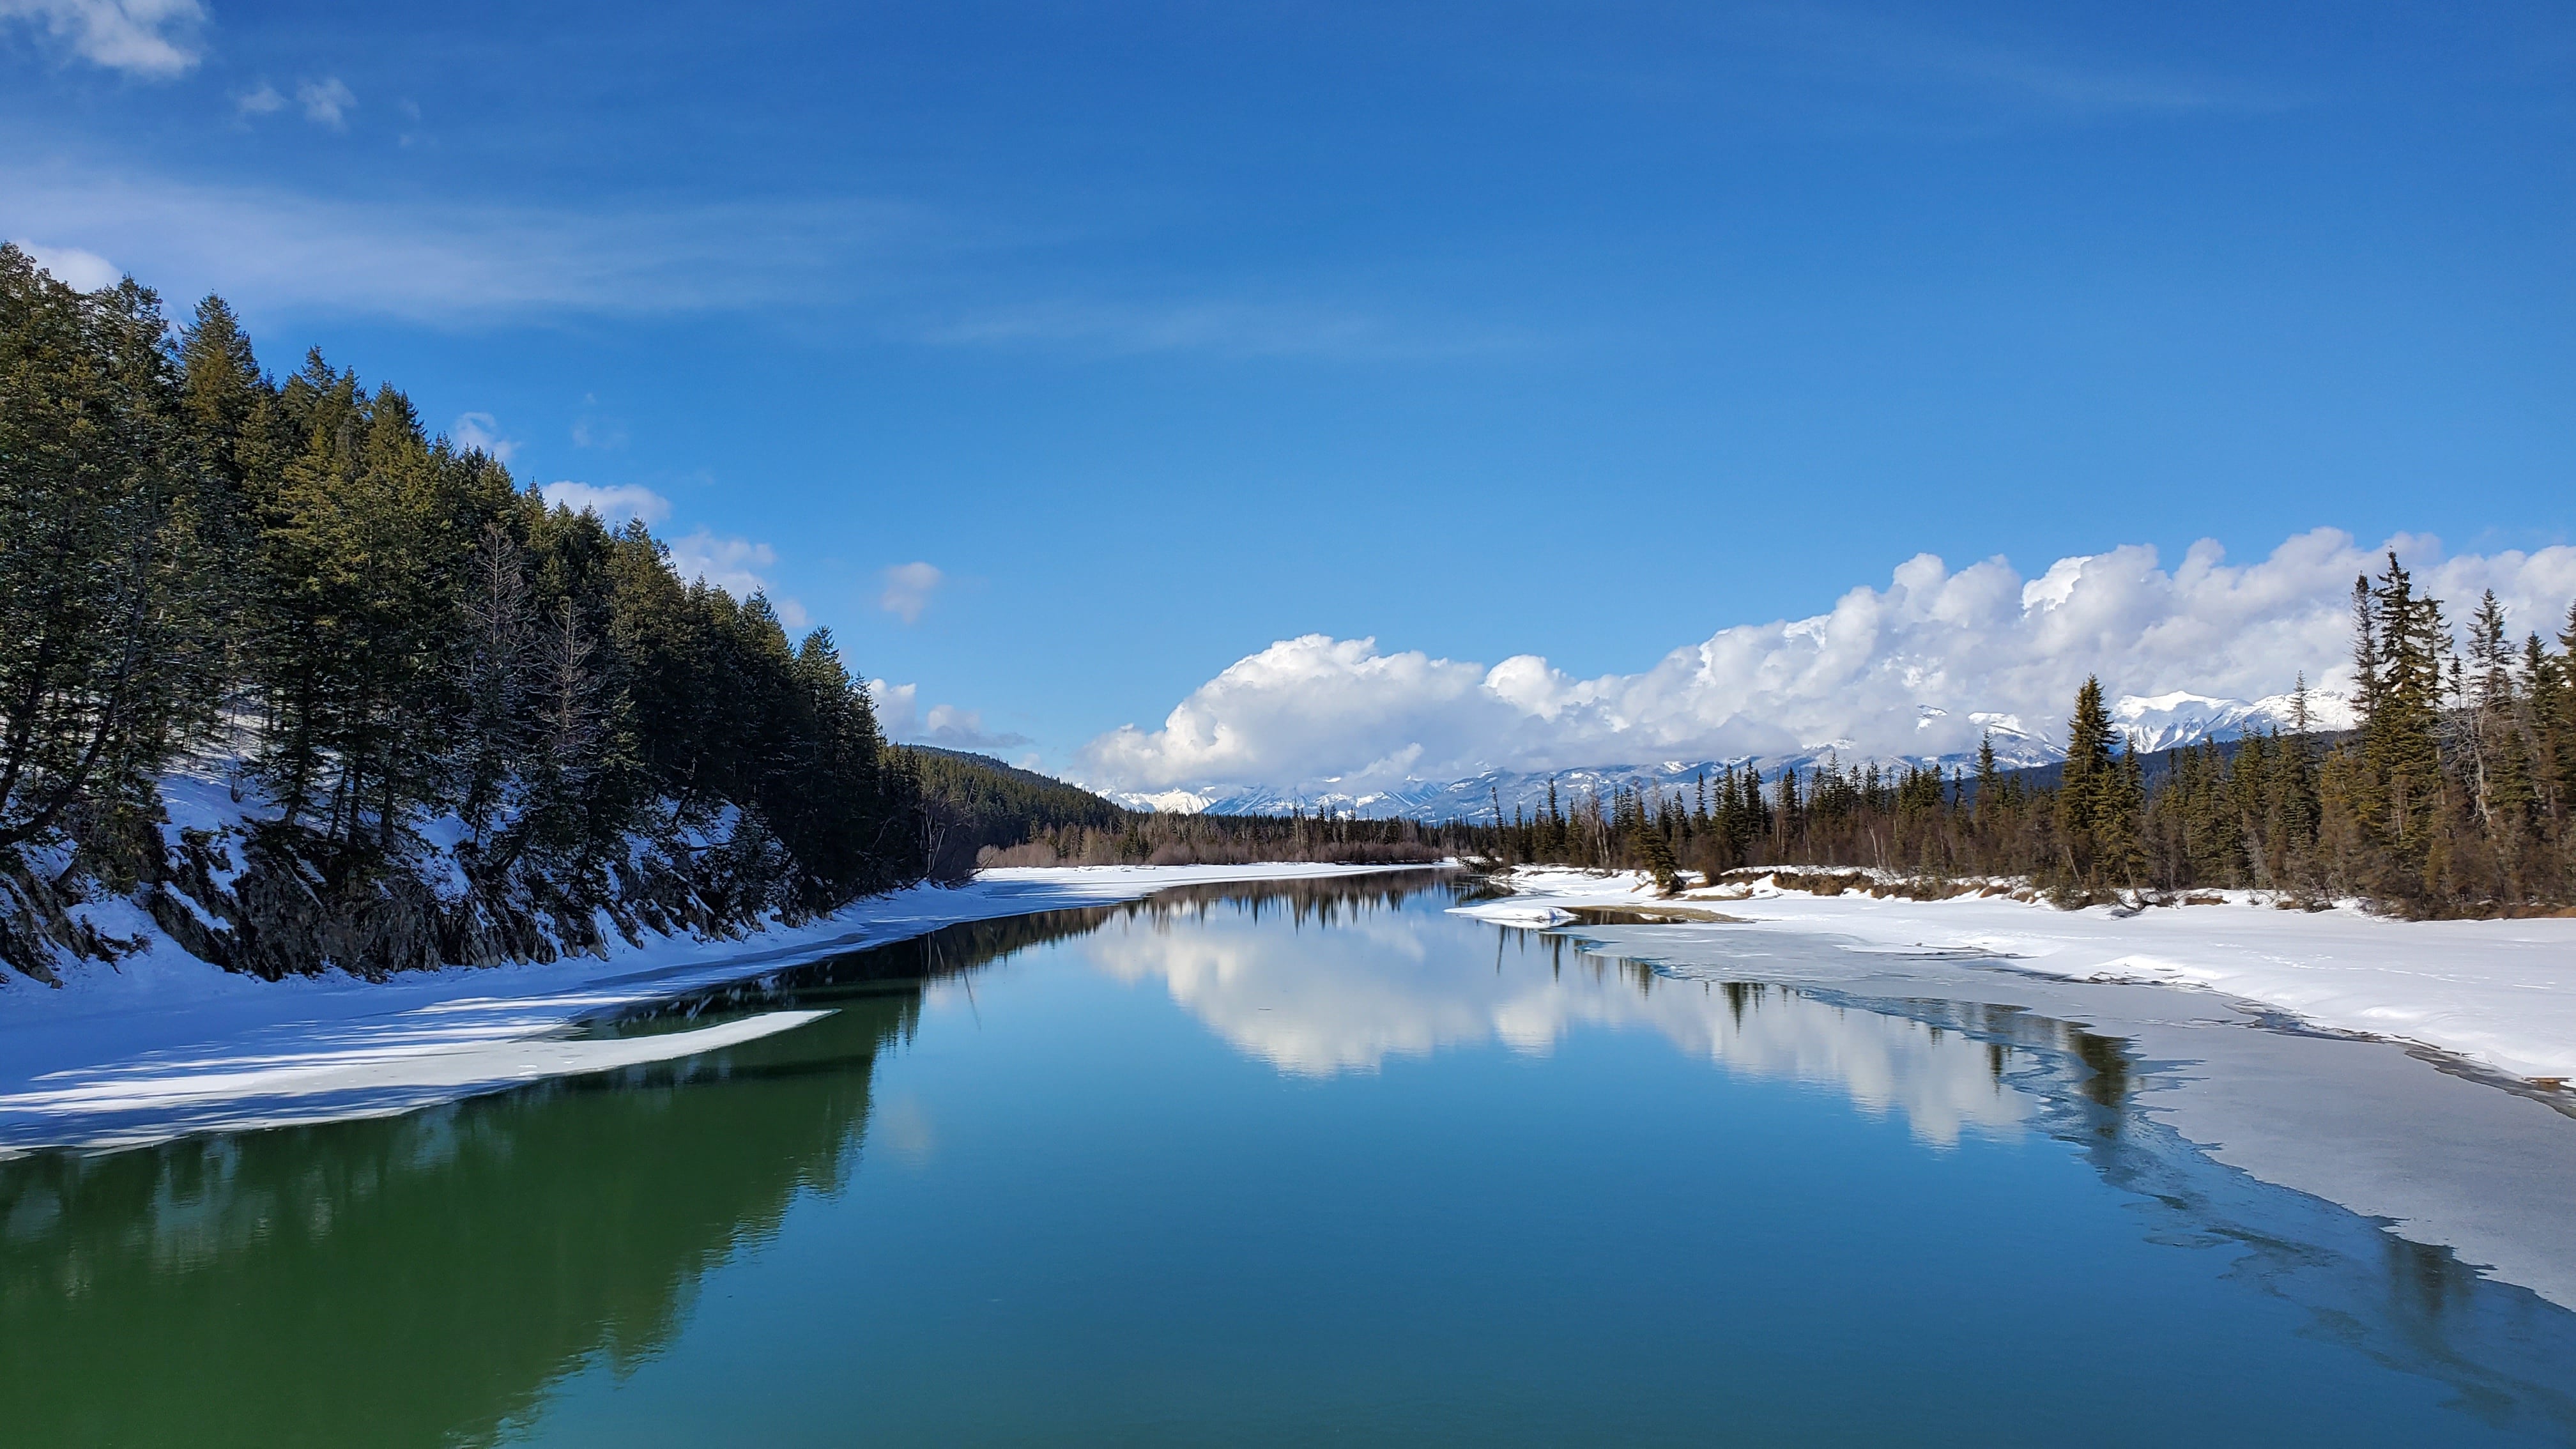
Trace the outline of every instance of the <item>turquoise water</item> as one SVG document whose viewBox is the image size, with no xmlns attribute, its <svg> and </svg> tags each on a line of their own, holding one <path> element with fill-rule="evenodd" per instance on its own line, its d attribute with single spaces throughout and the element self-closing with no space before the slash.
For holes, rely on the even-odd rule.
<svg viewBox="0 0 2576 1449">
<path fill-rule="evenodd" d="M 1144 907 L 991 922 L 794 971 L 596 1030 L 633 1033 L 787 1004 L 834 1009 L 815 1024 L 686 1062 L 533 1088 L 410 1115 L 0 1165 L 0 1440 L 26 1444 L 1682 1443 L 2576 1443 L 2576 1317 L 2346 1212 L 2208 1163 L 2140 1112 L 2124 1044 L 2066 1023 L 1925 999 L 1867 1003 L 1764 982 L 1688 980 L 1445 914 L 1446 886 L 1417 878 L 1189 892 Z"/>
</svg>

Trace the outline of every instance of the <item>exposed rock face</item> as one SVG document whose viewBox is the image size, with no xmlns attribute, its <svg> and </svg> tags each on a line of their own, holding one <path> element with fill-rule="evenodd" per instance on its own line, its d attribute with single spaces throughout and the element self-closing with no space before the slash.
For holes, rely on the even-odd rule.
<svg viewBox="0 0 2576 1449">
<path fill-rule="evenodd" d="M 0 869 L 0 962 L 52 985 L 62 957 L 113 962 L 144 943 L 103 932 L 74 908 L 125 897 L 185 951 L 224 968 L 270 980 L 338 968 L 376 980 L 400 971 L 607 955 L 612 936 L 637 945 L 648 935 L 739 938 L 772 916 L 793 921 L 799 913 L 781 907 L 797 863 L 755 822 L 737 821 L 724 839 L 697 844 L 676 827 L 657 840 L 634 840 L 625 859 L 486 858 L 471 845 L 388 858 L 325 841 L 313 832 L 272 825 L 218 831 L 186 830 L 170 842 L 157 827 L 127 832 L 110 851 L 129 881 L 77 866 L 50 877 L 20 865 Z"/>
</svg>

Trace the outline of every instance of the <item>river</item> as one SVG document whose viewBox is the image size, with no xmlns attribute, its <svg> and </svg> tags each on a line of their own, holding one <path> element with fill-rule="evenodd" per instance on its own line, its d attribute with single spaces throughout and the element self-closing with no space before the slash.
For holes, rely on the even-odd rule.
<svg viewBox="0 0 2576 1449">
<path fill-rule="evenodd" d="M 2263 1083 L 2316 1047 L 2297 1029 L 2230 1024 L 2225 1049 L 2183 1058 L 2145 1028 L 1975 962 L 1848 962 L 1816 943 L 1513 931 L 1450 914 L 1450 880 L 1428 873 L 1172 890 L 1142 903 L 966 924 L 584 1025 L 604 1038 L 679 1030 L 786 1009 L 822 1013 L 801 1025 L 693 1057 L 548 1082 L 412 1112 L 0 1162 L 0 1439 L 29 1445 L 1135 1443 L 2576 1443 L 2576 1314 L 2437 1245 L 2196 1141 L 2161 1093 L 2187 1082 Z M 2576 1122 L 2550 1115 L 2516 1151 L 2576 1155 Z M 2417 1063 L 2427 1094 L 2497 1091 Z"/>
</svg>

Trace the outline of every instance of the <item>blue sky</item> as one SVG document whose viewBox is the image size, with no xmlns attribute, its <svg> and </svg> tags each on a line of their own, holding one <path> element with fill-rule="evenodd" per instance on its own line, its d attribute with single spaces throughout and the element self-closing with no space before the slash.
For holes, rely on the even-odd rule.
<svg viewBox="0 0 2576 1449">
<path fill-rule="evenodd" d="M 832 626 L 856 666 L 967 711 L 1004 752 L 1076 768 L 1087 740 L 1163 714 L 1235 660 L 1308 633 L 1484 663 L 1532 653 L 1579 677 L 1635 673 L 1726 626 L 1820 614 L 1925 551 L 1957 570 L 1998 554 L 2032 577 L 2061 557 L 2147 544 L 2170 570 L 2204 537 L 2249 563 L 2318 526 L 2493 556 L 2565 543 L 2576 489 L 2576 14 L 2562 6 L 1530 5 L 619 7 L 0 0 L 0 235 L 131 270 L 184 305 L 207 288 L 236 300 L 275 369 L 307 346 L 409 390 L 431 421 L 496 439 L 523 480 L 651 490 L 663 532 Z"/>
</svg>

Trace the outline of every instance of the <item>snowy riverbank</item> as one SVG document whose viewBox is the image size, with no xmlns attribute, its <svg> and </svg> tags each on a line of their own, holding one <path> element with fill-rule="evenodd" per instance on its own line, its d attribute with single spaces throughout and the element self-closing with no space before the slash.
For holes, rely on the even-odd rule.
<svg viewBox="0 0 2576 1449">
<path fill-rule="evenodd" d="M 1848 892 L 1830 897 L 1780 890 L 1766 880 L 1747 893 L 1692 891 L 1684 903 L 1748 922 L 1842 938 L 1867 949 L 1938 952 L 2008 959 L 2016 969 L 2077 980 L 2155 983 L 2204 988 L 2291 1014 L 2316 1027 L 2381 1036 L 2435 1048 L 2517 1077 L 2562 1083 L 2576 1078 L 2576 918 L 2415 922 L 2376 917 L 2349 906 L 2318 912 L 2285 910 L 2233 898 L 2219 904 L 2151 908 L 2126 915 L 2101 906 L 2072 912 L 1998 896 L 1920 902 Z M 1549 924 L 1587 907 L 1652 905 L 1652 892 L 1641 876 L 1536 867 L 1507 877 L 1516 894 L 1459 909 L 1504 924 Z"/>
<path fill-rule="evenodd" d="M 1167 886 L 1361 873 L 1370 867 L 1278 865 L 1038 868 L 986 871 L 964 888 L 919 887 L 861 901 L 825 919 L 733 940 L 663 939 L 554 963 L 417 972 L 374 983 L 341 974 L 271 983 L 224 971 L 181 951 L 165 937 L 118 966 L 75 969 L 58 989 L 0 972 L 0 1156 L 59 1145 L 127 1146 L 184 1134 L 399 1112 L 525 1081 L 688 1056 L 803 1023 L 810 1014 L 782 1011 L 709 1028 L 636 1038 L 587 1040 L 568 1035 L 575 1022 L 777 966 L 902 939 L 963 921 L 1132 901 Z"/>
</svg>

